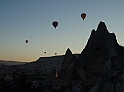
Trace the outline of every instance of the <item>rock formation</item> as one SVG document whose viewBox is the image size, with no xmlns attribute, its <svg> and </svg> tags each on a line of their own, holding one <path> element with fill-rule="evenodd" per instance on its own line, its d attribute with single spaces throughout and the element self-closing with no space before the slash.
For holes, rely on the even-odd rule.
<svg viewBox="0 0 124 92">
<path fill-rule="evenodd" d="M 109 85 L 110 88 L 112 84 L 120 81 L 123 73 L 124 59 L 124 47 L 121 46 L 117 43 L 116 36 L 114 33 L 109 33 L 106 26 L 104 22 L 100 21 L 100 22 L 96 31 L 93 29 L 87 43 L 85 47 L 81 53 L 78 58 L 75 57 L 70 50 L 70 49 L 67 50 L 63 61 L 62 64 L 61 74 L 65 75 L 62 77 L 65 78 L 67 77 L 68 78 L 64 80 L 72 80 L 70 81 L 69 82 L 70 85 L 71 83 L 74 79 L 82 81 L 82 83 L 81 90 L 85 90 L 85 92 L 87 92 L 94 87 L 97 86 L 97 88 L 95 92 L 101 92 L 101 89 L 102 90 L 107 90 L 111 91 L 111 89 L 107 87 L 104 89 L 103 86 L 108 85 Z M 116 75 L 117 77 L 119 73 L 119 76 L 117 81 L 116 79 Z M 80 83 L 81 82 L 77 82 L 76 85 Z M 70 66 L 73 65 L 73 67 Z M 106 91 L 102 91 L 103 92 L 105 92 Z M 74 85 L 73 86 L 74 88 Z"/>
<path fill-rule="evenodd" d="M 112 75 L 112 71 L 116 70 L 120 68 L 122 69 L 122 65 L 124 64 L 124 58 L 122 58 L 124 52 L 124 48 L 117 43 L 116 37 L 114 33 L 109 33 L 106 26 L 104 22 L 100 21 L 100 22 L 96 31 L 93 29 L 89 38 L 87 44 L 81 53 L 77 60 L 78 64 L 78 66 L 82 65 L 82 67 L 85 73 L 86 81 L 83 82 L 84 86 L 85 86 L 89 89 L 93 87 L 95 85 L 99 83 L 100 83 L 101 80 L 106 80 L 106 78 L 110 78 Z"/>
<path fill-rule="evenodd" d="M 66 87 L 70 85 L 72 81 L 72 77 L 76 76 L 75 75 L 75 71 L 76 67 L 75 69 L 76 61 L 76 56 L 73 54 L 72 53 L 70 49 L 68 48 L 65 54 L 65 56 L 62 62 L 62 68 L 60 74 L 60 76 L 63 80 L 63 86 L 67 86 Z"/>
<path fill-rule="evenodd" d="M 69 62 L 71 59 L 73 55 L 72 54 L 71 50 L 68 48 L 65 54 L 65 55 L 64 59 L 62 63 L 62 67 L 63 69 L 68 67 L 69 63 Z"/>
</svg>

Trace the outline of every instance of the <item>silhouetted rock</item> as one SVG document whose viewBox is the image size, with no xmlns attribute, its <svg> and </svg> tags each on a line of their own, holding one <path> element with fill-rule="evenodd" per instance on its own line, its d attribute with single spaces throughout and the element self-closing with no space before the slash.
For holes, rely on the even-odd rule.
<svg viewBox="0 0 124 92">
<path fill-rule="evenodd" d="M 74 78 L 76 71 L 76 66 L 75 68 L 76 62 L 76 56 L 73 54 L 72 53 L 70 49 L 68 48 L 65 54 L 65 56 L 62 63 L 62 68 L 60 73 L 60 77 L 64 80 L 63 83 L 64 86 L 68 86 L 71 87 L 68 85 L 71 85 L 71 81 L 73 76 Z"/>
<path fill-rule="evenodd" d="M 65 55 L 64 59 L 62 63 L 62 67 L 63 69 L 68 67 L 69 62 L 72 57 L 72 53 L 70 49 L 68 48 L 65 54 Z"/>
<path fill-rule="evenodd" d="M 109 71 L 114 67 L 119 66 L 120 62 L 119 61 L 119 50 L 120 52 L 119 47 L 120 47 L 118 43 L 117 42 L 116 37 L 114 33 L 109 33 L 106 26 L 104 22 L 100 21 L 100 22 L 96 31 L 93 29 L 86 45 L 82 52 L 77 61 L 78 61 L 78 66 L 81 65 L 82 65 L 82 67 L 85 72 L 86 78 L 86 82 L 85 80 L 84 85 L 88 87 L 88 89 L 91 85 L 91 87 L 97 84 L 98 84 L 101 79 L 102 74 L 103 75 L 107 77 L 109 73 L 107 72 Z M 109 62 L 110 62 L 110 64 L 106 64 Z M 116 58 L 116 59 L 114 58 L 115 56 Z"/>
</svg>

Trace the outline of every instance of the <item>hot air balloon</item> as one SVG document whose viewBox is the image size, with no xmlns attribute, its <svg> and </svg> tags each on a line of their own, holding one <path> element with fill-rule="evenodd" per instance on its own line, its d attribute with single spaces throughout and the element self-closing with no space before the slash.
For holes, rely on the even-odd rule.
<svg viewBox="0 0 124 92">
<path fill-rule="evenodd" d="M 57 53 L 54 54 L 57 55 Z"/>
<path fill-rule="evenodd" d="M 45 52 L 44 52 L 45 54 L 47 53 Z"/>
<path fill-rule="evenodd" d="M 84 22 L 85 17 L 86 19 L 86 14 L 84 13 L 82 13 L 81 16 Z"/>
<path fill-rule="evenodd" d="M 58 22 L 56 21 L 55 21 L 51 24 L 56 28 L 58 26 Z"/>
<path fill-rule="evenodd" d="M 28 40 L 25 40 L 26 44 L 28 43 Z"/>
</svg>

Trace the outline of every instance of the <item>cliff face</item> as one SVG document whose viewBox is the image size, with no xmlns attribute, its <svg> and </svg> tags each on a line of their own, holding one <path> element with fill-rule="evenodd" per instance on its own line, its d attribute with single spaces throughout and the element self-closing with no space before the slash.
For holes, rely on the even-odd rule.
<svg viewBox="0 0 124 92">
<path fill-rule="evenodd" d="M 92 66 L 89 64 L 93 64 L 101 59 L 103 63 L 105 63 L 113 56 L 117 56 L 118 52 L 118 48 L 119 46 L 117 42 L 116 37 L 114 33 L 109 33 L 106 26 L 104 22 L 100 22 L 96 31 L 93 29 L 91 33 L 90 37 L 87 43 L 87 44 L 84 49 L 81 53 L 80 57 L 78 58 L 78 62 L 80 65 L 81 63 L 85 71 L 89 71 L 89 67 L 91 70 L 90 66 Z"/>
<path fill-rule="evenodd" d="M 87 44 L 84 49 L 81 53 L 80 58 L 82 62 L 92 62 L 96 60 L 94 59 L 97 59 L 101 57 L 104 57 L 102 58 L 107 59 L 112 56 L 116 56 L 118 51 L 117 50 L 117 49 L 119 45 L 117 44 L 116 37 L 114 33 L 109 33 L 106 26 L 104 22 L 100 22 L 96 31 L 93 29 L 91 33 L 90 38 L 88 40 Z"/>
<path fill-rule="evenodd" d="M 94 28 L 91 32 L 91 34 L 85 47 L 81 53 L 78 57 L 76 55 L 72 54 L 71 50 L 68 48 L 64 56 L 64 58 L 62 62 L 62 67 L 61 69 L 59 78 L 62 79 L 62 84 L 65 88 L 65 90 L 71 89 L 72 91 L 70 92 L 75 92 L 73 88 L 75 88 L 77 85 L 80 90 L 76 92 L 93 92 L 88 90 L 91 90 L 95 88 L 93 87 L 96 87 L 94 92 L 111 92 L 119 90 L 119 87 L 117 90 L 118 85 L 115 84 L 118 83 L 120 88 L 120 86 L 122 82 L 121 80 L 124 79 L 122 77 L 124 69 L 123 70 L 124 64 L 124 47 L 121 46 L 117 43 L 116 36 L 114 33 L 109 33 L 106 26 L 104 22 L 101 21 L 98 26 L 97 30 L 95 32 Z M 114 87 L 111 86 L 114 85 Z M 124 85 L 123 86 L 124 88 Z"/>
<path fill-rule="evenodd" d="M 109 33 L 106 26 L 104 22 L 101 21 L 98 26 L 97 30 L 96 31 L 93 29 L 87 43 L 85 47 L 81 53 L 77 60 L 78 66 L 82 66 L 83 71 L 84 69 L 86 80 L 82 83 L 89 89 L 100 82 L 101 80 L 105 80 L 105 78 L 111 78 L 113 76 L 112 72 L 115 71 L 120 72 L 119 69 L 122 70 L 122 66 L 124 65 L 124 57 L 123 59 L 124 53 L 124 48 L 117 43 L 116 37 L 114 33 Z"/>
</svg>

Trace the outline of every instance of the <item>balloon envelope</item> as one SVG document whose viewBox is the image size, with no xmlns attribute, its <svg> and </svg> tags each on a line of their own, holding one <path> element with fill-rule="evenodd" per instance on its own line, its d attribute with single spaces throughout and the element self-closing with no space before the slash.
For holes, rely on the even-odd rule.
<svg viewBox="0 0 124 92">
<path fill-rule="evenodd" d="M 28 43 L 28 40 L 24 41 L 27 43 Z"/>
<path fill-rule="evenodd" d="M 51 24 L 56 28 L 58 26 L 58 22 L 56 21 L 55 21 Z"/>
<path fill-rule="evenodd" d="M 86 14 L 84 13 L 82 13 L 81 16 L 83 20 L 86 18 Z"/>
</svg>

